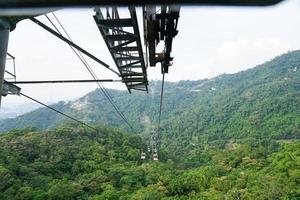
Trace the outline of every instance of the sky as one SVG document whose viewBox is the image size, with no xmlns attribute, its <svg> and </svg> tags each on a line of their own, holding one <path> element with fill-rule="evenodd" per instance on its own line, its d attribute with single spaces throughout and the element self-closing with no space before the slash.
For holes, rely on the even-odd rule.
<svg viewBox="0 0 300 200">
<path fill-rule="evenodd" d="M 179 32 L 174 41 L 172 55 L 174 56 L 173 65 L 166 76 L 166 81 L 195 80 L 213 77 L 225 73 L 233 73 L 253 67 L 288 51 L 300 49 L 300 2 L 296 0 L 288 0 L 275 6 L 262 8 L 254 7 L 182 7 L 181 9 L 178 28 Z M 10 33 L 8 52 L 16 57 L 16 64 L 17 80 L 48 80 L 71 79 L 91 79 L 90 75 L 72 51 L 69 46 L 29 20 L 23 20 L 17 24 L 17 28 Z M 116 68 L 92 16 L 94 13 L 92 9 L 70 9 L 60 10 L 55 12 L 75 43 L 92 53 L 115 69 Z M 61 100 L 75 99 L 97 88 L 95 83 L 87 84 L 73 84 L 23 85 L 22 92 L 44 102 L 55 102 Z M 116 75 L 88 58 L 90 64 L 100 79 L 119 79 Z M 10 96 L 2 99 L 3 106 L 12 104 L 29 102 L 24 97 Z M 156 67 L 148 68 L 148 80 L 161 80 L 160 65 Z M 122 83 L 105 83 L 106 88 L 126 89 Z M 137 11 L 141 31 L 142 31 L 141 10 L 139 7 Z M 7 62 L 7 70 L 12 70 L 12 63 Z M 46 23 L 47 19 L 43 16 L 39 16 L 40 20 Z M 126 13 L 127 9 L 122 9 L 121 14 Z"/>
</svg>

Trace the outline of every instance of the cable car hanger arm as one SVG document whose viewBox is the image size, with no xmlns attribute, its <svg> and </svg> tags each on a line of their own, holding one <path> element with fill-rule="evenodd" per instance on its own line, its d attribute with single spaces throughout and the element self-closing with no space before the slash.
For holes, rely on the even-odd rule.
<svg viewBox="0 0 300 200">
<path fill-rule="evenodd" d="M 43 8 L 58 8 L 65 7 L 63 8 L 69 7 L 73 8 L 74 7 L 82 7 L 101 6 L 99 5 L 105 6 L 112 5 L 125 6 L 132 5 L 139 6 L 149 4 L 155 5 L 156 4 L 172 4 L 195 5 L 209 5 L 214 6 L 218 5 L 231 6 L 267 6 L 274 5 L 284 0 L 149 0 L 145 1 L 135 0 L 58 0 L 25 0 L 27 1 L 21 0 L 2 0 L 0 3 L 0 11 L 3 7 L 5 9 L 9 8 L 12 9 L 16 9 L 12 12 L 16 12 L 24 8 L 38 9 Z"/>
<path fill-rule="evenodd" d="M 101 82 L 122 82 L 122 80 L 105 79 L 96 80 L 92 79 L 94 80 L 54 80 L 38 81 L 40 80 L 36 81 L 20 81 L 10 82 L 8 83 L 15 84 L 47 84 L 64 83 L 84 83 Z"/>
</svg>

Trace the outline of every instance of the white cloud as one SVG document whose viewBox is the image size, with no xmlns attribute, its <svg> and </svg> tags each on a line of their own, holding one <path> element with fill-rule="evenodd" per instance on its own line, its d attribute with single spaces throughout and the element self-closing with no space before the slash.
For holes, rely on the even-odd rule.
<svg viewBox="0 0 300 200">
<path fill-rule="evenodd" d="M 237 72 L 248 68 L 253 67 L 258 64 L 260 64 L 268 60 L 289 50 L 290 48 L 289 44 L 285 40 L 273 36 L 268 37 L 260 38 L 239 38 L 233 41 L 227 41 L 223 43 L 219 46 L 217 56 L 214 64 L 220 66 L 219 72 L 224 73 L 222 72 L 232 73 Z"/>
</svg>

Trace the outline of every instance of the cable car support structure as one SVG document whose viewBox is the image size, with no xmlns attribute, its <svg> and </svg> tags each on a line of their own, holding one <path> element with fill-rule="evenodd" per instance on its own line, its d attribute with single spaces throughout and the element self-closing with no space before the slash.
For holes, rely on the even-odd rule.
<svg viewBox="0 0 300 200">
<path fill-rule="evenodd" d="M 135 7 L 131 6 L 128 7 L 128 17 L 121 17 L 117 7 L 103 8 L 96 7 L 95 10 L 94 20 L 103 39 L 114 61 L 117 71 L 94 55 L 78 45 L 74 43 L 54 13 L 53 15 L 67 36 L 66 38 L 51 21 L 47 15 L 43 13 L 54 27 L 56 31 L 51 28 L 33 16 L 18 16 L 20 17 L 10 16 L 0 17 L 0 107 L 1 105 L 1 97 L 9 94 L 20 95 L 24 96 L 54 111 L 56 111 L 48 106 L 22 93 L 21 88 L 16 85 L 25 84 L 76 83 L 81 83 L 96 82 L 103 93 L 108 99 L 120 116 L 133 131 L 133 128 L 124 115 L 114 103 L 108 91 L 101 84 L 101 82 L 123 82 L 130 94 L 134 90 L 148 92 L 148 83 L 147 66 L 154 67 L 159 63 L 161 64 L 161 72 L 163 76 L 157 128 L 155 133 L 151 136 L 152 144 L 152 160 L 158 160 L 158 150 L 160 134 L 160 125 L 162 109 L 165 73 L 168 73 L 169 69 L 173 62 L 171 55 L 173 39 L 178 33 L 177 29 L 180 7 L 173 5 L 165 5 L 161 6 L 145 5 L 142 9 L 144 37 L 144 52 Z M 7 51 L 9 32 L 13 30 L 16 26 L 17 22 L 24 19 L 29 19 L 33 22 L 61 40 L 68 44 L 93 77 L 93 80 L 39 80 L 17 81 L 14 73 L 7 72 L 5 69 L 7 55 L 11 56 Z M 82 54 L 90 58 L 117 75 L 121 79 L 99 79 L 92 70 Z M 90 128 L 93 128 L 87 124 L 69 116 L 69 118 Z M 14 77 L 13 81 L 4 78 L 4 72 Z M 157 46 L 162 40 L 164 44 L 163 50 L 158 50 Z M 142 159 L 145 159 L 145 153 L 142 151 Z M 67 117 L 65 113 L 59 113 L 61 114 Z"/>
</svg>

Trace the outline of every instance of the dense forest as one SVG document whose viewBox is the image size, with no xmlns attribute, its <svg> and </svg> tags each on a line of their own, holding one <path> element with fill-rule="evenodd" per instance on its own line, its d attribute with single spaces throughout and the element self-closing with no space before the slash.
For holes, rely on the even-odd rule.
<svg viewBox="0 0 300 200">
<path fill-rule="evenodd" d="M 300 198 L 300 142 L 286 142 L 262 140 L 246 140 L 240 143 L 228 142 L 224 147 L 217 144 L 207 144 L 197 156 L 202 162 L 193 167 L 174 162 L 166 153 L 161 155 L 161 162 L 147 160 L 142 162 L 139 158 L 141 148 L 145 145 L 140 137 L 130 134 L 123 134 L 114 129 L 100 128 L 98 132 L 76 127 L 69 128 L 66 126 L 47 131 L 40 132 L 31 128 L 11 131 L 0 136 L 0 199 L 30 199 L 35 200 L 50 199 L 57 200 L 78 199 L 101 200 L 170 200 L 233 199 L 266 200 L 284 199 L 295 200 Z"/>
<path fill-rule="evenodd" d="M 156 130 L 161 81 L 150 81 L 150 94 L 140 93 L 128 94 L 127 91 L 109 90 L 114 101 L 134 126 L 135 133 L 132 133 L 114 111 L 100 90 L 96 90 L 75 101 L 62 102 L 52 105 L 56 109 L 69 114 L 89 124 L 96 126 L 98 131 L 90 130 L 73 124 L 54 112 L 41 108 L 16 118 L 0 120 L 0 194 L 0 199 L 60 199 L 157 200 L 246 199 L 293 200 L 300 199 L 300 51 L 292 51 L 251 69 L 234 74 L 226 74 L 210 79 L 195 81 L 183 81 L 175 83 L 166 82 L 160 135 L 159 162 L 155 162 L 148 159 L 143 162 L 140 158 L 141 151 L 146 149 L 149 142 L 149 136 Z"/>
</svg>

